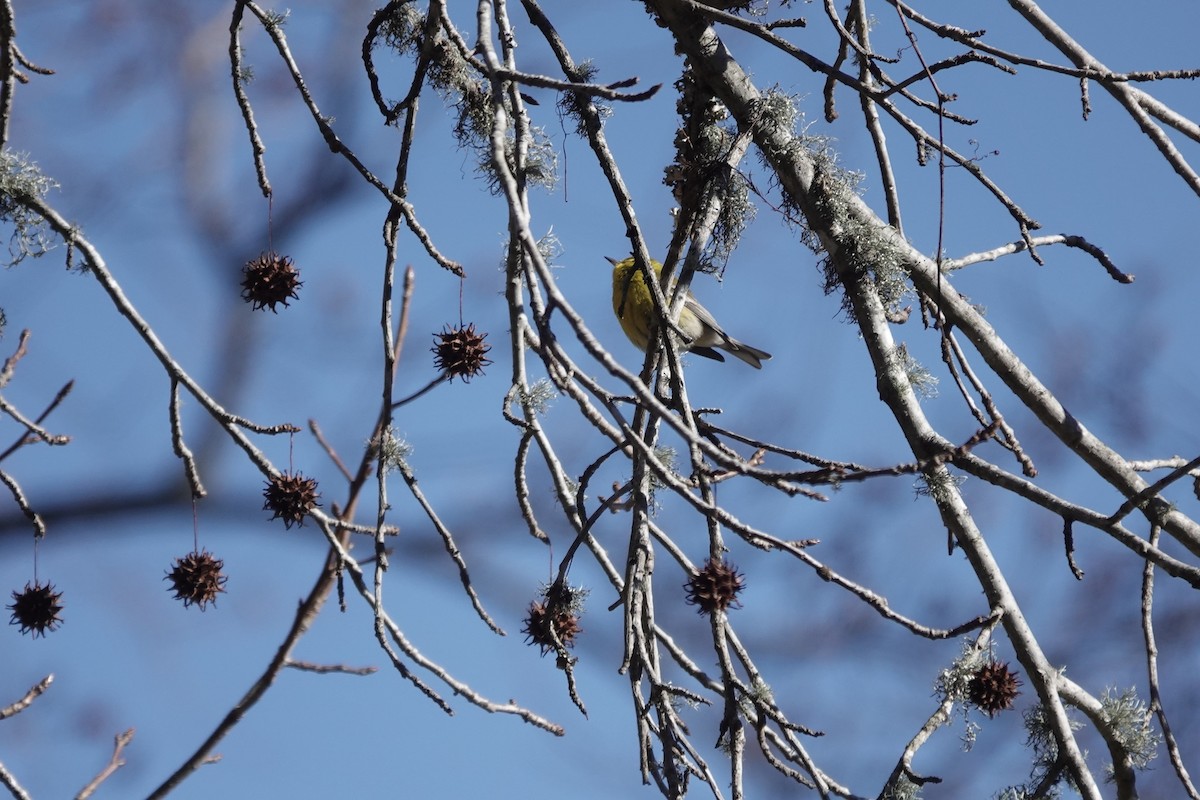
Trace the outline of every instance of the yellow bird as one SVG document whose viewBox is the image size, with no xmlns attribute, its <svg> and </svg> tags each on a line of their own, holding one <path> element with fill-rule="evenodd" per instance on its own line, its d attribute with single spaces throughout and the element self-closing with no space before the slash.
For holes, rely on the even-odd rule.
<svg viewBox="0 0 1200 800">
<path fill-rule="evenodd" d="M 726 360 L 716 349 L 724 350 L 755 368 L 761 368 L 761 362 L 771 358 L 770 354 L 734 339 L 726 334 L 710 313 L 689 291 L 677 323 L 678 330 L 688 339 L 682 345 L 682 349 L 720 362 Z M 624 332 L 639 349 L 645 351 L 650 341 L 650 333 L 656 314 L 651 293 L 633 258 L 618 261 L 605 257 L 613 266 L 613 308 Z M 662 264 L 651 259 L 650 265 L 657 276 L 661 278 Z"/>
</svg>

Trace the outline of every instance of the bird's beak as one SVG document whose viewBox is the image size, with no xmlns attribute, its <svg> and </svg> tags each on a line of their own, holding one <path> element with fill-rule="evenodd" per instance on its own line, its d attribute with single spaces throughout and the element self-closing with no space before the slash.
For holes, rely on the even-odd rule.
<svg viewBox="0 0 1200 800">
<path fill-rule="evenodd" d="M 615 266 L 619 263 L 618 261 L 610 257 L 605 256 L 604 258 L 612 265 Z"/>
</svg>

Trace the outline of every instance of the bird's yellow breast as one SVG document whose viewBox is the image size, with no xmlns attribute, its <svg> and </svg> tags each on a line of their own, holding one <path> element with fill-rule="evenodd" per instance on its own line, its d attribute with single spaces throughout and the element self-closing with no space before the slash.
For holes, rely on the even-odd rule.
<svg viewBox="0 0 1200 800">
<path fill-rule="evenodd" d="M 636 266 L 635 261 L 631 258 L 615 264 L 613 271 L 613 308 L 623 330 L 631 341 L 642 350 L 646 349 L 649 343 L 651 326 L 654 319 L 654 308 L 652 296 L 642 273 Z"/>
</svg>

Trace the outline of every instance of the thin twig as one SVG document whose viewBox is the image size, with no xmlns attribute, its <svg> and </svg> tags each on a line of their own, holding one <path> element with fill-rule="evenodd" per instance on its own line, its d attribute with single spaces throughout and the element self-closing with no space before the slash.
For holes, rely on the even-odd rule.
<svg viewBox="0 0 1200 800">
<path fill-rule="evenodd" d="M 49 674 L 37 684 L 30 688 L 22 698 L 5 707 L 0 710 L 0 720 L 6 719 L 13 716 L 29 707 L 38 697 L 48 689 L 54 680 L 53 674 Z"/>
<path fill-rule="evenodd" d="M 109 762 L 76 796 L 76 800 L 88 800 L 98 787 L 121 767 L 126 763 L 122 756 L 125 747 L 132 741 L 135 729 L 131 728 L 114 737 L 114 748 Z"/>
</svg>

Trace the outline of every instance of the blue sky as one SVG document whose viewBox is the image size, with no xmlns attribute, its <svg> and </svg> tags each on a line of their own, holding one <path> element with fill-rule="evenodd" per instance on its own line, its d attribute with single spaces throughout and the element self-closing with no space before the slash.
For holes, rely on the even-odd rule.
<svg viewBox="0 0 1200 800">
<path fill-rule="evenodd" d="M 373 677 L 287 673 L 176 797 L 464 796 L 563 793 L 578 799 L 657 795 L 638 778 L 628 686 L 620 675 L 620 620 L 599 570 L 581 561 L 571 576 L 592 588 L 577 672 L 589 718 L 574 711 L 555 665 L 521 642 L 524 610 L 570 541 L 554 515 L 549 482 L 533 485 L 533 501 L 554 540 L 553 553 L 527 536 L 510 495 L 516 434 L 498 415 L 510 376 L 500 264 L 507 212 L 473 173 L 474 155 L 452 148 L 438 98 L 424 99 L 411 199 L 438 245 L 468 268 L 463 317 L 489 332 L 495 363 L 472 383 L 444 385 L 396 415 L 422 488 L 455 532 L 483 601 L 510 635 L 496 638 L 474 617 L 439 543 L 399 480 L 390 486 L 399 537 L 388 582 L 389 608 L 418 648 L 495 701 L 513 699 L 568 728 L 562 740 L 455 699 L 450 719 L 393 673 L 371 637 L 371 617 L 353 597 L 345 614 L 330 603 L 296 654 L 313 662 L 379 666 Z M 266 215 L 224 66 L 228 9 L 187 10 L 194 24 L 174 28 L 168 14 L 65 2 L 17 11 L 22 51 L 58 73 L 18 88 L 10 141 L 64 185 L 49 198 L 91 237 L 134 302 L 188 371 L 209 387 L 241 368 L 219 343 L 232 329 L 244 338 L 245 376 L 234 411 L 263 424 L 315 420 L 350 461 L 368 436 L 378 400 L 377 329 L 383 202 L 359 185 L 323 204 L 306 159 L 329 158 L 296 98 L 273 90 L 287 83 L 258 30 L 245 34 L 257 81 L 251 85 L 279 207 L 304 200 L 317 208 L 274 243 L 297 260 L 305 282 L 300 300 L 278 315 L 252 314 L 237 297 L 235 245 L 250 259 L 266 246 Z M 200 543 L 225 560 L 229 591 L 205 614 L 173 601 L 160 577 L 193 543 L 190 505 L 55 521 L 55 508 L 76 498 L 157 485 L 180 466 L 170 453 L 166 377 L 91 279 L 62 270 L 59 252 L 0 274 L 0 302 L 10 321 L 0 349 L 7 357 L 21 328 L 33 329 L 30 351 L 4 397 L 32 414 L 69 378 L 77 388 L 47 424 L 75 438 L 69 448 L 28 448 L 4 464 L 50 521 L 38 572 L 64 592 L 66 624 L 42 641 L 6 629 L 0 703 L 10 702 L 51 671 L 56 684 L 27 711 L 0 724 L 0 759 L 37 798 L 76 793 L 108 758 L 113 734 L 136 727 L 125 765 L 97 796 L 143 797 L 191 753 L 266 665 L 325 557 L 315 528 L 285 530 L 261 511 L 261 479 L 227 443 L 206 453 L 200 469 L 213 498 L 200 505 Z M 1133 459 L 1195 454 L 1197 366 L 1193 351 L 1195 198 L 1113 102 L 1093 87 L 1091 120 L 1081 121 L 1076 82 L 972 67 L 944 73 L 943 86 L 980 125 L 950 134 L 960 151 L 977 145 L 986 169 L 1047 231 L 1084 234 L 1139 280 L 1121 287 L 1081 255 L 1047 247 L 1043 267 L 1020 255 L 962 271 L 953 281 L 1091 430 Z M 878 398 L 864 347 L 822 290 L 816 259 L 770 209 L 762 206 L 720 284 L 698 276 L 694 291 L 734 335 L 775 354 L 762 372 L 692 358 L 687 375 L 693 403 L 722 407 L 725 426 L 824 456 L 882 465 L 905 460 L 904 442 Z M 916 642 L 808 573 L 734 543 L 732 557 L 751 578 L 736 621 L 794 720 L 828 732 L 810 751 L 837 779 L 865 795 L 877 791 L 902 746 L 935 707 L 931 685 L 959 644 Z M 1080 585 L 1065 570 L 1057 520 L 968 481 L 965 491 L 1048 654 L 1091 690 L 1145 683 L 1135 617 L 1139 564 L 1097 533 L 1079 533 Z M 908 477 L 846 487 L 826 504 L 782 499 L 753 486 L 723 485 L 721 499 L 755 524 L 792 538 L 822 538 L 820 557 L 928 624 L 949 627 L 983 610 L 966 562 L 945 555 L 945 532 Z M 660 178 L 672 151 L 675 60 L 665 34 L 633 3 L 549 9 L 577 59 L 594 58 L 603 81 L 633 76 L 668 87 L 649 103 L 617 106 L 606 127 L 653 248 L 666 247 L 671 199 Z M 630 368 L 641 362 L 611 317 L 606 256 L 627 253 L 622 224 L 583 143 L 560 130 L 550 92 L 535 93 L 565 176 L 556 191 L 534 195 L 534 229 L 560 238 L 558 282 L 603 342 Z M 299 2 L 286 30 L 315 95 L 368 166 L 390 177 L 397 138 L 365 104 L 365 80 L 341 97 L 333 66 L 354 73 L 358 51 L 330 52 L 342 24 L 361 31 L 369 4 L 334 15 Z M 1046 9 L 1115 69 L 1194 67 L 1194 5 L 1104 3 Z M 927 797 L 981 797 L 1026 777 L 1018 713 L 986 722 L 974 752 L 959 752 L 960 723 L 921 752 L 916 767 L 947 779 Z M 794 94 L 816 133 L 832 136 L 843 167 L 865 171 L 864 198 L 881 208 L 871 153 L 846 93 L 839 123 L 820 122 L 820 84 L 810 74 L 731 35 L 758 83 Z M 410 236 L 401 255 L 419 267 L 413 319 L 396 392 L 404 395 L 432 378 L 431 334 L 457 319 L 459 283 L 430 265 Z M 946 251 L 954 257 L 1016 239 L 1015 226 L 960 170 L 949 172 Z M 1083 503 L 1115 508 L 1116 497 L 1037 431 L 1010 396 L 997 398 L 1043 470 L 1042 484 Z M 900 133 L 889 131 L 904 191 L 906 235 L 929 253 L 936 242 L 936 169 L 917 167 Z M 998 45 L 1051 57 L 1009 9 L 926 3 L 927 14 L 989 33 Z M 1161 665 L 1180 708 L 1194 707 L 1195 628 L 1179 622 Z M 0 591 L 21 587 L 32 577 L 30 537 L 1 502 L 5 536 Z M 546 415 L 571 469 L 579 470 L 601 452 L 560 398 Z M 702 648 L 707 624 L 669 593 L 685 579 L 663 562 L 660 606 L 678 637 Z M 321 480 L 327 504 L 340 499 L 336 470 L 306 433 L 294 441 L 295 466 Z M 926 410 L 949 438 L 965 439 L 974 429 L 946 380 Z M 701 558 L 706 546 L 677 504 L 666 502 L 658 520 Z M 793 787 L 752 758 L 751 797 L 794 796 Z M 898 331 L 919 358 L 936 369 L 936 340 L 915 321 Z M 1188 116 L 1200 114 L 1194 83 L 1150 87 Z M 519 55 L 528 71 L 554 72 L 533 31 L 522 28 Z M 1168 584 L 1159 603 L 1167 625 L 1194 600 Z M 629 520 L 610 516 L 596 534 L 619 549 Z M 717 738 L 714 717 L 696 714 L 692 733 L 705 747 Z M 881 5 L 877 48 L 903 47 Z M 210 424 L 187 402 L 184 429 L 199 441 Z M 820 53 L 820 8 L 804 5 L 815 32 L 795 35 Z M 287 439 L 258 441 L 277 465 L 288 463 Z M 1088 618 L 1092 592 L 1105 599 L 1106 626 Z M 613 467 L 597 478 L 598 492 L 624 476 Z M 199 210 L 222 220 L 211 229 L 196 223 Z M 471 7 L 452 10 L 470 32 Z M 154 33 L 186 30 L 181 42 Z"/>
</svg>

